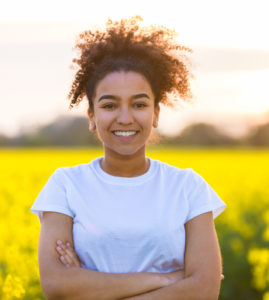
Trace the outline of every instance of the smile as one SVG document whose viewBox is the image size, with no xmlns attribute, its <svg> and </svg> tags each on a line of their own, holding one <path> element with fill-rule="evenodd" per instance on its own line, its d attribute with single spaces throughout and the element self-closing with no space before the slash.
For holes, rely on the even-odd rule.
<svg viewBox="0 0 269 300">
<path fill-rule="evenodd" d="M 114 133 L 113 131 L 114 135 L 119 136 L 131 136 L 136 134 L 138 132 L 134 131 L 114 131 Z"/>
</svg>

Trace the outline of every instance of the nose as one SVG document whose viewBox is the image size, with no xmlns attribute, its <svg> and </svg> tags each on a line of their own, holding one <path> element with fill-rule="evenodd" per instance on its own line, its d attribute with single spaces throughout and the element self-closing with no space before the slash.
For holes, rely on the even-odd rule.
<svg viewBox="0 0 269 300">
<path fill-rule="evenodd" d="M 120 124 L 125 124 L 125 125 L 133 123 L 133 116 L 131 110 L 128 106 L 123 106 L 119 111 L 118 117 L 117 118 L 117 122 Z"/>
</svg>

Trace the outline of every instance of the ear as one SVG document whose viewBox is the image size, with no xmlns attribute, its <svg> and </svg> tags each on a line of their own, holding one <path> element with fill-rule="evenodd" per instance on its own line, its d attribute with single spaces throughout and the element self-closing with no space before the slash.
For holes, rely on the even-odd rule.
<svg viewBox="0 0 269 300">
<path fill-rule="evenodd" d="M 89 130 L 91 131 L 95 131 L 96 127 L 94 119 L 94 115 L 92 111 L 91 112 L 90 108 L 88 108 L 87 112 L 89 119 Z"/>
<path fill-rule="evenodd" d="M 154 111 L 153 126 L 155 128 L 159 127 L 158 126 L 158 121 L 159 119 L 160 107 L 158 103 L 156 107 L 155 105 Z"/>
</svg>

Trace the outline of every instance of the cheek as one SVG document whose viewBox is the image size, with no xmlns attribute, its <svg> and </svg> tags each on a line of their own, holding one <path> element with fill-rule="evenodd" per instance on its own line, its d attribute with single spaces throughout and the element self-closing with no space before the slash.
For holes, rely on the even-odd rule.
<svg viewBox="0 0 269 300">
<path fill-rule="evenodd" d="M 105 112 L 101 112 L 97 114 L 96 113 L 95 121 L 96 127 L 98 131 L 101 131 L 106 129 L 110 126 L 113 121 L 113 115 L 111 113 Z"/>
<path fill-rule="evenodd" d="M 137 115 L 136 120 L 142 125 L 144 126 L 142 127 L 151 127 L 153 122 L 153 114 L 145 111 L 143 114 L 143 112 Z"/>
</svg>

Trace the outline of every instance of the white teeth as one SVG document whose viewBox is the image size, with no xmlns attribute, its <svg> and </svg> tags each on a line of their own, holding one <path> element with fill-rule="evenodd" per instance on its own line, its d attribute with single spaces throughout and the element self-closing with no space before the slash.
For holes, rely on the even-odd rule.
<svg viewBox="0 0 269 300">
<path fill-rule="evenodd" d="M 114 134 L 118 136 L 130 136 L 136 134 L 136 131 L 115 131 Z"/>
</svg>

